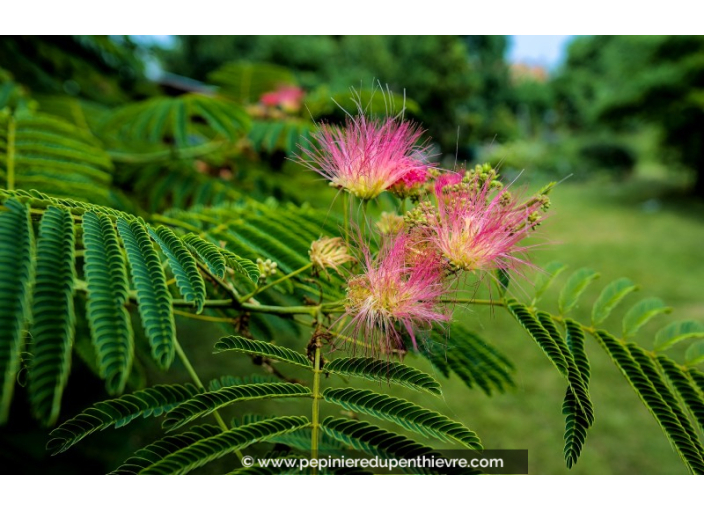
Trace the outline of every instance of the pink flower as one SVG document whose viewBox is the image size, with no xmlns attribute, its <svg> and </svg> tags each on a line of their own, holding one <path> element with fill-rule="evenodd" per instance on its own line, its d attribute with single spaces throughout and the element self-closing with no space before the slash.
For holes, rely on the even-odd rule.
<svg viewBox="0 0 704 510">
<path fill-rule="evenodd" d="M 311 150 L 303 149 L 298 161 L 327 178 L 333 186 L 344 189 L 363 200 L 371 200 L 411 173 L 424 171 L 427 148 L 418 143 L 422 132 L 414 123 L 396 118 L 380 119 L 370 119 L 360 111 L 359 115 L 347 119 L 345 126 L 341 128 L 323 124 L 314 136 L 320 147 Z"/>
<path fill-rule="evenodd" d="M 274 91 L 266 93 L 261 96 L 260 101 L 263 105 L 274 107 L 278 106 L 285 111 L 293 113 L 300 110 L 305 92 L 298 87 L 289 85 L 283 85 Z"/>
<path fill-rule="evenodd" d="M 352 318 L 349 325 L 355 337 L 370 340 L 372 349 L 388 355 L 395 349 L 404 349 L 400 328 L 404 328 L 417 348 L 416 331 L 420 328 L 429 329 L 434 323 L 447 321 L 451 318 L 441 307 L 439 299 L 448 290 L 443 282 L 443 271 L 436 257 L 417 252 L 408 235 L 402 233 L 392 237 L 385 238 L 376 257 L 372 257 L 368 248 L 363 248 L 363 274 L 354 277 L 348 282 L 346 316 Z"/>
<path fill-rule="evenodd" d="M 453 270 L 476 271 L 488 271 L 496 269 L 515 270 L 520 266 L 528 262 L 520 257 L 530 246 L 518 246 L 518 243 L 526 238 L 539 221 L 538 211 L 544 204 L 540 197 L 521 204 L 506 191 L 500 191 L 492 197 L 493 184 L 491 178 L 484 180 L 477 174 L 467 183 L 463 184 L 458 188 L 444 189 L 445 186 L 460 183 L 455 174 L 450 174 L 444 186 L 437 184 L 435 194 L 438 204 L 438 214 L 425 226 L 423 235 Z"/>
</svg>

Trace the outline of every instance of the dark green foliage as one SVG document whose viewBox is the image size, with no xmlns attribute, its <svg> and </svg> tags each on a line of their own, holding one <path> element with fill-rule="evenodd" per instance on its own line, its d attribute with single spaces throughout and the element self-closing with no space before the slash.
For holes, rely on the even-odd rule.
<svg viewBox="0 0 704 510">
<path fill-rule="evenodd" d="M 138 450 L 120 466 L 110 474 L 123 475 L 133 475 L 137 474 L 142 470 L 169 455 L 191 445 L 200 440 L 212 437 L 222 432 L 219 427 L 206 424 L 194 426 L 186 432 L 174 435 L 166 436 L 147 446 Z"/>
<path fill-rule="evenodd" d="M 216 352 L 223 352 L 232 351 L 261 356 L 267 358 L 282 361 L 294 365 L 301 366 L 307 368 L 312 368 L 312 364 L 306 357 L 299 353 L 290 349 L 283 347 L 274 345 L 268 342 L 243 338 L 235 336 L 221 338 L 215 345 Z"/>
<path fill-rule="evenodd" d="M 503 355 L 477 335 L 459 324 L 455 324 L 449 329 L 449 334 L 445 333 L 433 332 L 430 339 L 420 349 L 420 353 L 429 360 L 445 377 L 449 377 L 451 372 L 455 374 L 470 388 L 477 386 L 489 396 L 494 391 L 503 392 L 515 385 L 512 374 L 515 369 L 512 363 Z"/>
<path fill-rule="evenodd" d="M 303 428 L 310 424 L 306 417 L 280 417 L 265 420 L 231 429 L 214 436 L 205 438 L 170 454 L 140 470 L 138 474 L 185 474 L 214 460 L 258 442 L 273 438 L 282 434 Z"/>
<path fill-rule="evenodd" d="M 131 322 L 127 308 L 129 293 L 125 260 L 121 250 L 115 229 L 109 217 L 103 213 L 89 211 L 83 217 L 83 241 L 85 248 L 84 272 L 87 283 L 87 313 L 101 377 L 105 379 L 107 392 L 113 395 L 122 393 L 131 369 L 134 353 L 134 346 Z"/>
<path fill-rule="evenodd" d="M 163 97 L 156 97 L 124 107 L 112 114 L 104 127 L 105 130 L 114 130 L 121 137 L 128 141 L 147 141 L 151 143 L 172 142 L 180 150 L 219 136 L 229 141 L 235 141 L 250 129 L 250 120 L 245 111 L 238 105 L 225 99 L 197 94 L 186 94 L 177 98 Z M 202 128 L 203 122 L 210 131 Z"/>
<path fill-rule="evenodd" d="M 176 280 L 178 288 L 185 300 L 193 302 L 199 314 L 202 310 L 206 295 L 205 284 L 193 256 L 188 250 L 182 241 L 168 228 L 164 226 L 159 226 L 153 229 L 150 226 L 149 231 L 153 239 L 158 243 L 162 250 L 166 255 Z"/>
<path fill-rule="evenodd" d="M 87 436 L 95 432 L 103 430 L 111 426 L 122 427 L 139 417 L 159 416 L 201 391 L 191 384 L 185 385 L 158 385 L 113 399 L 97 403 L 73 418 L 67 421 L 51 432 L 51 438 L 47 447 L 54 455 L 65 451 Z"/>
<path fill-rule="evenodd" d="M 37 247 L 36 271 L 32 306 L 33 318 L 30 349 L 32 360 L 29 371 L 29 392 L 30 400 L 35 416 L 46 425 L 53 425 L 56 421 L 60 410 L 62 394 L 69 376 L 75 319 L 73 300 L 75 275 L 74 262 L 74 222 L 69 212 L 64 209 L 51 207 L 46 210 L 41 222 Z"/>
<path fill-rule="evenodd" d="M 627 348 L 618 340 L 608 333 L 600 330 L 596 332 L 595 337 L 614 361 L 645 404 L 652 413 L 687 465 L 695 473 L 704 474 L 704 462 L 698 446 L 694 444 L 689 434 L 683 427 L 677 416 L 673 413 L 671 405 L 680 405 L 675 401 L 667 402 L 655 387 L 650 379 L 644 372 L 641 365 L 635 360 Z"/>
<path fill-rule="evenodd" d="M 137 294 L 140 316 L 151 346 L 153 359 L 163 368 L 168 368 L 173 360 L 175 349 L 175 328 L 172 307 L 172 298 L 166 286 L 166 279 L 159 258 L 145 227 L 139 220 L 128 221 L 120 217 L 117 222 L 118 230 L 123 241 L 131 269 L 132 277 Z"/>
<path fill-rule="evenodd" d="M 222 93 L 241 103 L 256 103 L 264 93 L 276 90 L 280 85 L 293 85 L 297 83 L 295 76 L 288 68 L 271 64 L 259 63 L 255 64 L 248 62 L 228 62 L 208 74 L 208 80 L 221 87 Z"/>
<path fill-rule="evenodd" d="M 4 210 L 0 212 L 0 270 L 2 274 L 2 284 L 0 288 L 0 377 L 2 378 L 0 388 L 0 425 L 6 422 L 14 389 L 16 376 L 20 363 L 20 354 L 23 349 L 24 340 L 23 329 L 29 314 L 30 286 L 33 278 L 32 260 L 33 256 L 33 233 L 28 209 L 13 198 L 4 202 Z"/>
<path fill-rule="evenodd" d="M 688 373 L 667 357 L 659 355 L 657 361 L 680 396 L 698 423 L 701 430 L 704 430 L 704 393 L 694 383 L 690 378 Z"/>
<path fill-rule="evenodd" d="M 8 189 L 14 186 L 26 189 L 38 188 L 53 195 L 67 197 L 77 197 L 99 203 L 105 204 L 109 202 L 108 192 L 112 177 L 112 162 L 97 140 L 88 131 L 70 124 L 59 118 L 44 114 L 33 113 L 25 109 L 14 116 L 0 115 L 0 178 Z M 14 183 L 10 185 L 9 166 L 14 167 Z"/>
<path fill-rule="evenodd" d="M 194 420 L 207 415 L 225 406 L 242 401 L 257 400 L 275 398 L 290 398 L 311 396 L 310 389 L 300 384 L 282 383 L 263 383 L 261 384 L 246 384 L 227 387 L 199 394 L 184 402 L 168 413 L 163 425 L 166 429 L 171 430 L 178 428 Z"/>
<path fill-rule="evenodd" d="M 221 249 L 220 251 L 224 258 L 228 266 L 236 272 L 247 278 L 255 284 L 258 280 L 260 275 L 260 271 L 258 265 L 250 260 L 239 256 L 226 249 Z"/>
<path fill-rule="evenodd" d="M 329 362 L 323 367 L 324 371 L 335 374 L 358 377 L 382 383 L 393 383 L 420 391 L 424 391 L 436 395 L 440 395 L 441 391 L 439 383 L 429 375 L 415 368 L 392 361 L 388 361 L 372 358 L 360 357 L 356 358 L 338 358 Z"/>
<path fill-rule="evenodd" d="M 441 457 L 438 453 L 428 447 L 400 435 L 385 430 L 364 421 L 355 421 L 344 418 L 330 418 L 325 419 L 321 425 L 322 430 L 328 435 L 349 446 L 367 454 L 379 456 L 386 459 L 412 459 L 418 457 Z M 409 466 L 408 471 L 417 474 L 433 474 L 437 472 L 429 467 L 417 466 Z"/>
<path fill-rule="evenodd" d="M 346 409 L 367 414 L 377 418 L 391 421 L 400 425 L 408 430 L 419 433 L 426 437 L 432 437 L 446 441 L 454 441 L 468 448 L 475 449 L 482 449 L 481 442 L 476 434 L 463 425 L 429 409 L 424 408 L 404 399 L 378 393 L 368 390 L 359 390 L 351 388 L 342 389 L 326 389 L 323 393 L 323 397 L 326 401 L 338 404 Z"/>
<path fill-rule="evenodd" d="M 259 152 L 272 153 L 279 151 L 292 155 L 299 151 L 299 147 L 305 149 L 311 149 L 310 135 L 318 128 L 311 121 L 296 119 L 286 119 L 284 120 L 265 120 L 253 122 L 249 137 L 255 150 Z"/>
<path fill-rule="evenodd" d="M 567 362 L 562 351 L 556 342 L 529 310 L 525 305 L 523 305 L 512 299 L 508 299 L 506 303 L 508 309 L 521 325 L 538 344 L 541 347 L 548 358 L 553 363 L 560 373 L 567 377 L 568 373 Z"/>
</svg>

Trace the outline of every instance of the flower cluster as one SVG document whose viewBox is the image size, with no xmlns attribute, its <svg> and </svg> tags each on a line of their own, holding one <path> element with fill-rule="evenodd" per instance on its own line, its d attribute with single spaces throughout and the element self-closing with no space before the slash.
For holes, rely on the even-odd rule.
<svg viewBox="0 0 704 510">
<path fill-rule="evenodd" d="M 323 124 L 317 136 L 318 148 L 304 152 L 299 160 L 327 178 L 333 186 L 343 189 L 364 202 L 375 198 L 385 190 L 404 200 L 410 197 L 417 205 L 402 215 L 383 213 L 376 225 L 380 239 L 378 252 L 374 255 L 366 242 L 358 235 L 360 256 L 353 275 L 347 279 L 346 317 L 353 336 L 361 339 L 376 352 L 387 354 L 405 350 L 406 338 L 417 348 L 419 332 L 450 321 L 449 307 L 453 286 L 462 275 L 471 274 L 481 277 L 499 270 L 518 272 L 528 263 L 524 253 L 531 247 L 519 244 L 540 224 L 540 211 L 548 210 L 548 187 L 524 201 L 504 186 L 495 170 L 487 165 L 460 172 L 441 171 L 428 162 L 427 148 L 417 145 L 421 132 L 411 123 L 396 119 L 372 120 L 361 114 L 348 120 L 342 129 Z M 340 241 L 318 241 L 311 251 L 312 260 L 320 267 L 325 267 L 329 252 L 341 249 Z M 349 262 L 346 251 L 340 261 Z M 330 262 L 328 266 L 337 269 L 339 265 Z"/>
</svg>

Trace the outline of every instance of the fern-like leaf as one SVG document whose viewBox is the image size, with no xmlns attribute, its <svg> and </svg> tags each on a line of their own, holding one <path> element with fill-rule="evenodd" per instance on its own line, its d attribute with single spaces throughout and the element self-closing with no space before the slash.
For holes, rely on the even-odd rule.
<svg viewBox="0 0 704 510">
<path fill-rule="evenodd" d="M 589 285 L 592 282 L 599 277 L 599 274 L 588 268 L 581 268 L 572 274 L 561 291 L 558 300 L 558 306 L 561 314 L 565 315 L 575 307 L 579 298 Z"/>
<path fill-rule="evenodd" d="M 122 475 L 133 475 L 137 474 L 142 470 L 167 456 L 175 452 L 193 444 L 198 441 L 215 436 L 223 431 L 217 426 L 206 424 L 195 426 L 183 433 L 175 435 L 166 436 L 147 446 L 138 450 L 120 466 L 109 474 Z"/>
<path fill-rule="evenodd" d="M 561 262 L 553 261 L 545 266 L 542 271 L 537 276 L 534 283 L 535 293 L 535 297 L 533 301 L 533 305 L 537 303 L 553 282 L 562 272 L 566 270 L 567 266 Z"/>
<path fill-rule="evenodd" d="M 434 395 L 442 395 L 439 383 L 429 375 L 415 368 L 396 362 L 363 357 L 355 358 L 338 358 L 329 362 L 324 366 L 323 370 L 330 373 L 346 376 L 352 376 L 374 381 L 392 383 L 420 391 L 424 391 Z"/>
<path fill-rule="evenodd" d="M 256 355 L 311 369 L 313 364 L 303 355 L 290 349 L 262 341 L 249 339 L 237 336 L 223 337 L 215 345 L 216 352 L 222 352 L 231 351 L 244 353 L 252 355 Z"/>
<path fill-rule="evenodd" d="M 309 420 L 304 417 L 278 417 L 231 429 L 214 436 L 199 440 L 188 446 L 168 455 L 140 471 L 139 474 L 185 474 L 212 461 L 256 443 L 271 439 L 280 435 L 309 426 Z"/>
<path fill-rule="evenodd" d="M 194 420 L 207 415 L 223 407 L 234 403 L 243 401 L 282 398 L 295 398 L 311 396 L 312 394 L 310 389 L 300 384 L 286 383 L 264 383 L 262 384 L 249 384 L 226 387 L 220 389 L 199 394 L 184 402 L 169 412 L 163 424 L 164 428 L 171 430 L 178 428 Z"/>
<path fill-rule="evenodd" d="M 661 314 L 670 313 L 672 308 L 666 306 L 660 298 L 646 298 L 635 304 L 625 315 L 623 319 L 623 334 L 624 338 L 635 336 L 639 329 L 656 316 Z"/>
<path fill-rule="evenodd" d="M 144 328 L 152 348 L 152 356 L 159 366 L 165 369 L 169 367 L 173 360 L 175 352 L 175 330 L 171 296 L 166 285 L 166 279 L 156 251 L 153 246 L 150 237 L 142 223 L 138 220 L 129 221 L 119 218 L 117 222 L 117 226 L 124 243 L 137 295 L 140 314 Z"/>
<path fill-rule="evenodd" d="M 191 301 L 195 304 L 198 314 L 202 311 L 206 295 L 205 284 L 193 256 L 175 233 L 165 226 L 159 226 L 154 229 L 148 228 L 152 237 L 159 245 L 167 257 L 172 270 L 174 274 L 179 291 L 186 301 Z"/>
<path fill-rule="evenodd" d="M 85 247 L 84 270 L 88 290 L 87 305 L 87 317 L 90 325 L 92 341 L 95 347 L 100 375 L 106 382 L 106 388 L 109 394 L 116 395 L 123 391 L 132 366 L 134 351 L 134 343 L 131 322 L 126 306 L 129 300 L 126 265 L 113 224 L 109 217 L 103 213 L 89 211 L 82 217 L 83 241 Z"/>
<path fill-rule="evenodd" d="M 45 212 L 41 222 L 38 240 L 36 270 L 33 303 L 33 324 L 31 330 L 32 341 L 30 345 L 32 360 L 29 371 L 29 398 L 35 416 L 46 425 L 53 425 L 58 418 L 63 392 L 69 375 L 75 320 L 73 297 L 75 277 L 74 260 L 74 224 L 72 216 L 67 210 L 50 206 Z"/>
<path fill-rule="evenodd" d="M 321 423 L 321 429 L 329 436 L 361 452 L 387 459 L 410 459 L 420 457 L 442 457 L 439 453 L 426 446 L 395 433 L 387 431 L 364 421 L 354 421 L 349 419 L 328 417 Z M 408 469 L 411 473 L 422 474 L 432 474 L 438 472 L 432 468 L 419 465 L 415 466 L 411 465 Z"/>
<path fill-rule="evenodd" d="M 526 306 L 512 299 L 506 301 L 508 309 L 519 323 L 538 344 L 552 363 L 553 363 L 560 373 L 567 377 L 568 373 L 568 367 L 562 351 L 551 336 L 529 310 Z"/>
<path fill-rule="evenodd" d="M 51 432 L 47 448 L 55 455 L 65 451 L 87 436 L 95 432 L 103 430 L 111 426 L 118 428 L 126 425 L 138 417 L 158 416 L 166 412 L 200 392 L 196 387 L 190 384 L 180 385 L 159 385 L 135 392 L 118 398 L 97 403 L 67 421 Z"/>
<path fill-rule="evenodd" d="M 688 373 L 680 368 L 677 364 L 665 356 L 659 355 L 657 358 L 659 364 L 697 421 L 701 429 L 704 430 L 704 393 L 700 391 L 690 378 Z"/>
<path fill-rule="evenodd" d="M 23 329 L 29 313 L 30 286 L 33 278 L 32 260 L 33 256 L 33 232 L 30 221 L 29 210 L 16 200 L 11 199 L 4 202 L 4 211 L 0 212 L 0 271 L 3 276 L 0 290 L 0 426 L 7 420 L 17 374 L 20 364 L 20 356 L 23 349 Z"/>
<path fill-rule="evenodd" d="M 196 235 L 192 233 L 190 233 L 183 237 L 183 240 L 191 251 L 195 252 L 213 274 L 219 278 L 223 278 L 225 274 L 226 260 L 222 252 L 218 247 Z"/>
<path fill-rule="evenodd" d="M 228 266 L 238 273 L 247 278 L 255 284 L 258 280 L 260 275 L 260 271 L 258 265 L 250 260 L 239 256 L 225 249 L 221 249 L 220 251 Z"/>
<path fill-rule="evenodd" d="M 607 319 L 613 309 L 630 293 L 635 291 L 639 288 L 627 278 L 620 278 L 611 283 L 604 288 L 594 305 L 592 311 L 592 325 L 597 326 Z"/>
<path fill-rule="evenodd" d="M 367 414 L 382 419 L 396 423 L 408 430 L 419 433 L 426 437 L 432 437 L 445 441 L 454 441 L 470 449 L 482 449 L 481 443 L 476 433 L 459 423 L 434 411 L 424 408 L 404 399 L 378 393 L 368 390 L 360 390 L 352 388 L 334 389 L 327 388 L 323 393 L 323 397 L 326 401 L 340 405 L 346 409 Z"/>
<path fill-rule="evenodd" d="M 689 320 L 671 323 L 657 332 L 654 345 L 656 351 L 662 351 L 668 349 L 680 342 L 685 340 L 697 338 L 704 338 L 704 326 L 697 321 Z"/>
<path fill-rule="evenodd" d="M 704 474 L 704 463 L 701 458 L 701 454 L 697 446 L 693 444 L 691 438 L 669 405 L 658 391 L 628 350 L 621 342 L 605 331 L 600 330 L 595 333 L 595 337 L 619 368 L 646 406 L 654 416 L 687 465 L 694 473 Z"/>
</svg>

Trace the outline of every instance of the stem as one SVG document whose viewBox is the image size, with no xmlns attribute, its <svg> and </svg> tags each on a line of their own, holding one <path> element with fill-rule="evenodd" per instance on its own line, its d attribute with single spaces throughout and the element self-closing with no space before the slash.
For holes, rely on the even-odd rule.
<svg viewBox="0 0 704 510">
<path fill-rule="evenodd" d="M 308 263 L 300 268 L 282 277 L 277 280 L 255 290 L 249 294 L 241 298 L 241 302 L 246 302 L 255 295 L 260 293 L 298 274 L 312 267 L 313 263 Z"/>
<path fill-rule="evenodd" d="M 319 339 L 316 338 L 314 367 L 313 390 L 312 419 L 311 448 L 311 459 L 318 459 L 319 427 L 319 414 L 320 384 L 320 375 L 322 372 L 320 367 L 321 359 L 321 345 Z M 313 474 L 317 474 L 317 470 L 314 466 L 313 470 Z"/>
<path fill-rule="evenodd" d="M 230 318 L 226 317 L 215 317 L 195 314 L 174 309 L 174 314 L 181 316 L 186 317 L 193 319 L 198 320 L 209 322 L 228 323 L 234 323 L 235 319 Z"/>
<path fill-rule="evenodd" d="M 14 190 L 15 184 L 15 120 L 13 116 L 10 116 L 8 124 L 7 160 L 7 190 Z"/>
<path fill-rule="evenodd" d="M 205 391 L 205 388 L 198 375 L 181 346 L 176 337 L 174 335 L 174 344 L 176 353 L 183 364 L 193 381 L 199 389 Z M 213 411 L 213 415 L 217 423 L 224 432 L 227 432 L 229 429 L 218 411 Z M 235 450 L 235 452 L 241 460 L 243 456 L 239 450 Z"/>
<path fill-rule="evenodd" d="M 368 205 L 369 201 L 363 199 L 361 205 L 361 232 L 363 240 L 366 234 L 367 212 Z"/>
<path fill-rule="evenodd" d="M 349 244 L 349 233 L 350 227 L 349 210 L 350 206 L 349 195 L 347 192 L 343 192 L 343 207 L 344 219 L 345 241 L 348 246 Z"/>
<path fill-rule="evenodd" d="M 483 305 L 496 306 L 501 307 L 505 307 L 505 303 L 502 301 L 496 301 L 484 299 L 464 298 L 451 298 L 440 300 L 440 303 L 461 303 Z"/>
</svg>

